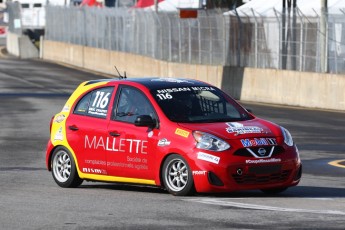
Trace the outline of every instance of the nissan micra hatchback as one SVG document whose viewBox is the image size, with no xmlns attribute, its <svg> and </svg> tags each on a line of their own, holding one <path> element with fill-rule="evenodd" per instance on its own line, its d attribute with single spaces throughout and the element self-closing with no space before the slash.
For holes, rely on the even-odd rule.
<svg viewBox="0 0 345 230">
<path fill-rule="evenodd" d="M 271 122 L 260 119 L 250 113 L 229 96 L 216 87 L 203 82 L 189 79 L 157 78 L 140 78 L 136 79 L 113 79 L 89 81 L 82 83 L 70 97 L 61 111 L 52 118 L 50 128 L 51 136 L 47 146 L 46 157 L 46 165 L 58 185 L 62 187 L 78 187 L 84 180 L 129 183 L 161 186 L 174 195 L 187 195 L 195 193 L 224 192 L 258 189 L 268 193 L 277 193 L 299 183 L 302 171 L 298 150 L 288 130 Z"/>
</svg>

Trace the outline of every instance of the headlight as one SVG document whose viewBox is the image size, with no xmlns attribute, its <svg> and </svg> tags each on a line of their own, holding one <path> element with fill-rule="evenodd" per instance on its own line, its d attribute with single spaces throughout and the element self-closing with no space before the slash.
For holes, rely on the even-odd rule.
<svg viewBox="0 0 345 230">
<path fill-rule="evenodd" d="M 226 150 L 230 148 L 230 145 L 221 139 L 210 134 L 198 131 L 194 131 L 193 134 L 194 137 L 196 141 L 197 142 L 196 147 L 200 149 L 215 151 L 222 151 Z"/>
<path fill-rule="evenodd" d="M 281 128 L 284 139 L 284 142 L 289 146 L 293 146 L 293 140 L 291 135 L 289 131 L 286 129 L 282 127 Z"/>
</svg>

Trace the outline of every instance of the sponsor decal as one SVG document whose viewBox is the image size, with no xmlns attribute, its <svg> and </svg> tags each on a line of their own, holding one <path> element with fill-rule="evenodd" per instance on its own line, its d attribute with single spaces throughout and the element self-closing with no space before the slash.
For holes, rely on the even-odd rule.
<svg viewBox="0 0 345 230">
<path fill-rule="evenodd" d="M 170 141 L 165 138 L 162 139 L 158 141 L 158 146 L 167 146 L 171 144 L 171 141 Z"/>
<path fill-rule="evenodd" d="M 106 171 L 101 169 L 91 168 L 82 168 L 82 172 L 84 173 L 88 173 L 101 174 L 106 174 Z"/>
<path fill-rule="evenodd" d="M 221 158 L 210 154 L 209 154 L 201 152 L 198 152 L 197 157 L 197 159 L 207 161 L 212 163 L 219 164 L 220 159 Z"/>
<path fill-rule="evenodd" d="M 188 87 L 181 87 L 179 88 L 173 88 L 161 89 L 157 90 L 157 92 L 158 94 L 167 93 L 184 92 L 187 91 L 193 91 Z"/>
<path fill-rule="evenodd" d="M 242 139 L 240 140 L 243 146 L 243 147 L 247 147 L 264 146 L 272 146 L 277 145 L 277 142 L 275 138 L 255 138 L 253 139 Z"/>
<path fill-rule="evenodd" d="M 133 162 L 127 159 L 128 162 L 107 162 L 107 166 L 109 167 L 124 168 L 140 170 L 148 170 L 147 161 L 142 160 L 142 162 L 140 162 L 144 164 L 140 164 L 138 160 L 138 162 Z"/>
<path fill-rule="evenodd" d="M 175 134 L 186 138 L 189 136 L 190 132 L 187 131 L 179 128 L 178 127 L 175 131 Z"/>
<path fill-rule="evenodd" d="M 192 174 L 195 175 L 206 175 L 207 171 L 192 171 Z"/>
<path fill-rule="evenodd" d="M 87 149 L 101 149 L 112 152 L 125 152 L 125 150 L 129 152 L 130 153 L 143 154 L 147 154 L 147 143 L 148 141 L 133 139 L 128 139 L 109 137 L 103 138 L 102 136 L 98 137 L 96 136 L 90 137 L 87 135 L 85 135 L 84 144 L 84 148 Z"/>
<path fill-rule="evenodd" d="M 256 133 L 262 133 L 264 132 L 262 128 L 255 126 L 244 126 L 243 124 L 236 122 L 229 122 L 225 124 L 229 126 L 226 129 L 227 132 L 230 133 L 236 133 L 237 135 L 241 134 Z"/>
<path fill-rule="evenodd" d="M 106 165 L 106 161 L 98 160 L 85 160 L 86 165 L 87 164 L 98 165 Z"/>
<path fill-rule="evenodd" d="M 148 133 L 148 137 L 152 137 L 153 135 L 153 131 L 151 131 Z"/>
<path fill-rule="evenodd" d="M 56 133 L 54 137 L 54 140 L 58 140 L 62 141 L 63 139 L 63 132 L 62 134 L 63 130 L 61 126 Z"/>
<path fill-rule="evenodd" d="M 170 88 L 156 90 L 158 94 L 169 93 L 183 92 L 190 91 L 214 91 L 216 90 L 212 87 L 205 86 L 201 86 L 197 87 L 186 87 Z"/>
<path fill-rule="evenodd" d="M 92 108 L 90 107 L 88 110 L 88 114 L 96 115 L 104 117 L 106 117 L 107 113 L 107 110 L 106 109 Z"/>
<path fill-rule="evenodd" d="M 60 123 L 64 121 L 65 119 L 65 115 L 64 114 L 60 114 L 55 117 L 54 122 Z"/>
<path fill-rule="evenodd" d="M 200 86 L 202 87 L 181 87 L 173 88 L 159 89 L 155 92 L 157 92 L 156 96 L 161 100 L 169 100 L 173 98 L 174 97 L 170 94 L 173 93 L 191 91 L 214 91 L 216 90 L 212 87 Z"/>
<path fill-rule="evenodd" d="M 127 156 L 127 162 L 133 162 L 138 163 L 139 161 L 139 163 L 143 160 L 141 158 L 137 157 L 133 157 Z"/>
<path fill-rule="evenodd" d="M 279 158 L 270 158 L 268 159 L 260 159 L 250 160 L 246 160 L 246 164 L 254 164 L 269 163 L 277 163 L 281 162 L 281 159 Z"/>
</svg>

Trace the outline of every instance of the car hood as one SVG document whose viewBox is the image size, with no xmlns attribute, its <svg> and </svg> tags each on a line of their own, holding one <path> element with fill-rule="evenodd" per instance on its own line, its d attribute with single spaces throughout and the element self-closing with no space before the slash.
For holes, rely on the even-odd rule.
<svg viewBox="0 0 345 230">
<path fill-rule="evenodd" d="M 251 120 L 231 122 L 225 122 L 203 123 L 178 123 L 182 127 L 188 129 L 192 131 L 200 131 L 209 133 L 219 137 L 223 139 L 240 139 L 244 138 L 267 137 L 274 137 L 281 136 L 281 131 L 279 126 L 275 124 L 259 118 L 256 118 Z"/>
</svg>

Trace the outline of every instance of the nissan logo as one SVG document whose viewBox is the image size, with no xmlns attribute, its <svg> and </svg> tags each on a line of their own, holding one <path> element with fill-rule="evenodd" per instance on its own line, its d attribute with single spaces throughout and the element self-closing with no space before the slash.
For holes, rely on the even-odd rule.
<svg viewBox="0 0 345 230">
<path fill-rule="evenodd" d="M 262 156 L 264 156 L 266 154 L 266 150 L 263 148 L 259 148 L 258 150 L 258 154 Z"/>
</svg>

